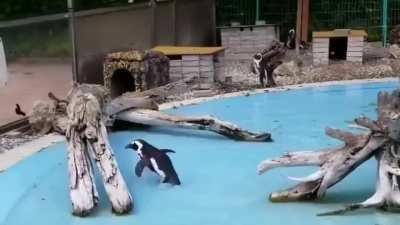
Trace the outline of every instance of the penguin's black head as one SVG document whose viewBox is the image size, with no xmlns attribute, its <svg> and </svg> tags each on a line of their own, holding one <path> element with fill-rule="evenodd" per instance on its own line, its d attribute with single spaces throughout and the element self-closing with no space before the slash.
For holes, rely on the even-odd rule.
<svg viewBox="0 0 400 225">
<path fill-rule="evenodd" d="M 145 145 L 146 145 L 146 142 L 144 140 L 140 139 L 137 139 L 133 141 L 124 147 L 127 149 L 133 149 L 134 151 L 138 151 L 140 149 Z"/>
<path fill-rule="evenodd" d="M 255 60 L 261 60 L 262 56 L 262 54 L 260 53 L 255 54 L 253 57 Z"/>
</svg>

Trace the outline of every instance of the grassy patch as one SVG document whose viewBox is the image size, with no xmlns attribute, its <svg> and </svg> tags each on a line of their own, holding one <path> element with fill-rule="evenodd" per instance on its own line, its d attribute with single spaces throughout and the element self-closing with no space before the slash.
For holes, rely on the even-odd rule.
<svg viewBox="0 0 400 225">
<path fill-rule="evenodd" d="M 69 34 L 68 20 L 61 20 L 59 21 L 55 21 L 16 27 L 0 29 L 0 37 L 3 39 L 6 55 L 8 59 L 13 59 L 21 57 L 67 57 L 71 56 L 72 49 Z"/>
</svg>

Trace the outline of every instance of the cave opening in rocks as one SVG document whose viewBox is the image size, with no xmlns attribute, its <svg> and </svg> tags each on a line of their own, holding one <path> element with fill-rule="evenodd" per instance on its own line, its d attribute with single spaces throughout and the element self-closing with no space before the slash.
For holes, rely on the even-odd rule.
<svg viewBox="0 0 400 225">
<path fill-rule="evenodd" d="M 346 37 L 331 37 L 329 41 L 329 59 L 332 60 L 346 60 L 347 52 L 348 38 Z"/>
<path fill-rule="evenodd" d="M 110 89 L 111 97 L 113 98 L 117 97 L 127 92 L 134 92 L 136 89 L 135 84 L 135 80 L 134 78 L 128 70 L 124 69 L 119 69 L 115 71 L 114 71 L 113 75 L 111 79 L 111 91 Z"/>
</svg>

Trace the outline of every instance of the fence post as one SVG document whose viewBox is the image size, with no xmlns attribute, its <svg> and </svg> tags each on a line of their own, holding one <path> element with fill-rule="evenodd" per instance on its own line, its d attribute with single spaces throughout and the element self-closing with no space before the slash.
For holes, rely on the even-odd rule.
<svg viewBox="0 0 400 225">
<path fill-rule="evenodd" d="M 299 46 L 300 48 L 301 31 L 302 19 L 303 0 L 297 0 L 297 11 L 296 28 L 296 55 L 298 56 L 300 55 L 300 51 Z"/>
<path fill-rule="evenodd" d="M 0 38 L 0 87 L 5 86 L 7 81 L 8 74 L 7 70 L 5 54 L 3 44 L 1 37 Z"/>
<path fill-rule="evenodd" d="M 388 19 L 388 0 L 383 0 L 383 8 L 382 6 L 383 11 L 382 16 L 383 14 L 382 23 L 382 33 L 383 41 L 382 39 L 383 45 L 383 47 L 387 47 L 387 37 L 388 29 L 387 25 Z"/>
<path fill-rule="evenodd" d="M 73 74 L 73 82 L 78 82 L 78 74 L 77 63 L 76 44 L 75 24 L 74 11 L 74 4 L 73 0 L 67 0 L 68 11 L 69 19 L 70 32 L 71 38 L 72 48 L 73 66 L 72 70 Z"/>
</svg>

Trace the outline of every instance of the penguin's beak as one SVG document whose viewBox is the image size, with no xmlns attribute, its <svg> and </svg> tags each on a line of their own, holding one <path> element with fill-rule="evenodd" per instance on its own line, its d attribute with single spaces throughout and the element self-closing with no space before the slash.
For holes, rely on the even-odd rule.
<svg viewBox="0 0 400 225">
<path fill-rule="evenodd" d="M 125 146 L 125 149 L 133 149 L 133 144 L 129 144 Z"/>
</svg>

